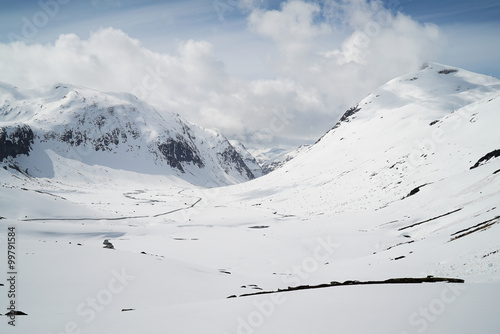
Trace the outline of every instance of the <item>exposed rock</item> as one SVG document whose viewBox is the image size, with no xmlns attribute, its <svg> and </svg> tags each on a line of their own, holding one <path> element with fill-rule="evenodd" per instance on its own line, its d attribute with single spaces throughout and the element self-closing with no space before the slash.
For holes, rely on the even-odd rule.
<svg viewBox="0 0 500 334">
<path fill-rule="evenodd" d="M 431 283 L 439 282 L 456 283 L 462 283 L 466 282 L 462 279 L 454 278 L 446 278 L 438 277 L 429 276 L 422 278 L 394 278 L 381 281 L 364 281 L 350 280 L 343 282 L 332 281 L 332 282 L 323 284 L 315 285 L 304 285 L 292 287 L 289 287 L 285 289 L 280 289 L 273 291 L 263 291 L 252 293 L 243 294 L 238 297 L 241 297 L 259 295 L 266 294 L 270 294 L 294 291 L 303 290 L 326 288 L 340 286 L 367 285 L 394 284 L 408 284 Z M 237 298 L 233 295 L 226 298 Z"/>
<path fill-rule="evenodd" d="M 402 198 L 404 199 L 414 195 L 419 192 L 421 188 L 429 184 L 426 184 L 428 183 L 424 184 L 413 189 L 409 192 L 409 194 Z"/>
<path fill-rule="evenodd" d="M 243 144 L 235 140 L 230 140 L 229 143 L 236 151 L 250 171 L 255 178 L 261 177 L 264 173 L 263 174 L 263 169 L 256 158 L 249 152 Z"/>
<path fill-rule="evenodd" d="M 465 229 L 463 229 L 452 234 L 451 235 L 452 238 L 448 241 L 453 241 L 455 240 L 471 234 L 479 231 L 483 231 L 498 223 L 500 223 L 500 216 L 497 216 L 493 218 L 480 223 Z"/>
<path fill-rule="evenodd" d="M 454 210 L 438 216 L 422 221 L 397 229 L 400 231 L 417 226 L 441 218 L 457 212 L 463 209 L 464 208 L 459 208 L 455 210 Z"/>
<path fill-rule="evenodd" d="M 250 180 L 255 178 L 252 172 L 244 162 L 240 154 L 230 145 L 222 152 L 218 153 L 219 161 L 224 164 L 230 165 L 234 165 L 234 167 L 239 173 L 247 176 Z"/>
<path fill-rule="evenodd" d="M 158 144 L 158 148 L 170 166 L 179 170 L 184 173 L 185 172 L 183 168 L 181 163 L 184 162 L 191 163 L 201 168 L 204 167 L 203 161 L 201 159 L 196 150 L 187 143 L 181 139 L 175 140 L 169 137 L 166 142 Z"/>
<path fill-rule="evenodd" d="M 0 128 L 0 161 L 3 161 L 6 157 L 11 157 L 15 158 L 16 156 L 22 154 L 28 155 L 31 149 L 31 145 L 34 141 L 34 134 L 31 128 L 26 125 L 21 126 L 11 127 L 4 127 Z"/>
<path fill-rule="evenodd" d="M 153 107 L 129 94 L 104 93 L 85 88 L 68 85 L 56 85 L 48 93 L 42 92 L 36 93 L 12 87 L 5 88 L 13 97 L 0 102 L 0 115 L 12 125 L 17 120 L 19 125 L 0 127 L 0 162 L 7 157 L 14 158 L 19 155 L 49 148 L 57 155 L 65 158 L 78 160 L 84 164 L 97 165 L 136 172 L 163 173 L 169 174 L 169 170 L 174 170 L 174 174 L 194 184 L 212 186 L 233 184 L 253 179 L 254 175 L 241 156 L 225 137 L 215 131 L 203 128 L 185 121 L 178 116 L 166 110 L 159 112 Z M 24 174 L 27 167 L 35 170 L 33 176 L 50 176 L 54 174 L 50 162 L 52 156 L 41 154 L 35 156 L 46 159 L 42 165 L 30 158 L 19 161 L 13 160 L 10 164 L 2 167 L 6 169 L 11 165 Z M 141 159 L 139 163 L 126 163 L 127 159 L 132 162 L 136 159 Z M 106 157 L 102 152 L 117 155 Z"/>
<path fill-rule="evenodd" d="M 347 110 L 333 127 L 333 128 L 324 135 L 317 140 L 315 144 L 319 142 L 328 134 L 333 130 L 337 129 L 342 123 L 350 122 L 354 119 L 353 115 L 354 115 L 360 111 L 359 105 L 354 106 L 356 107 L 352 107 Z"/>
<path fill-rule="evenodd" d="M 354 117 L 351 117 L 362 109 L 358 107 L 358 105 L 354 106 L 356 107 L 352 107 L 345 112 L 340 119 L 335 125 L 332 129 L 336 129 L 337 128 L 344 122 L 349 122 Z"/>
<path fill-rule="evenodd" d="M 471 167 L 470 168 L 471 170 L 476 168 L 485 163 L 489 160 L 498 157 L 500 157 L 500 149 L 498 149 L 488 153 L 482 157 Z"/>
<path fill-rule="evenodd" d="M 458 72 L 458 70 L 456 69 L 444 69 L 437 72 L 440 74 L 445 74 L 445 75 Z"/>
<path fill-rule="evenodd" d="M 112 243 L 108 241 L 110 240 L 107 239 L 105 241 L 104 239 L 103 245 L 104 243 L 104 247 L 102 248 L 110 249 L 114 249 L 114 247 Z"/>
</svg>

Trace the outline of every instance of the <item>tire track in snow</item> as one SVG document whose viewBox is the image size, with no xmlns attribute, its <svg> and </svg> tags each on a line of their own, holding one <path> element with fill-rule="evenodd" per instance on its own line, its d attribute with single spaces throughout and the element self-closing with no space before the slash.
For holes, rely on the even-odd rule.
<svg viewBox="0 0 500 334">
<path fill-rule="evenodd" d="M 19 221 L 98 221 L 103 220 L 114 221 L 130 219 L 155 218 L 168 215 L 179 211 L 192 209 L 194 207 L 202 200 L 202 197 L 184 195 L 181 193 L 187 189 L 183 189 L 178 192 L 178 194 L 184 196 L 198 198 L 195 202 L 185 207 L 178 208 L 170 211 L 153 215 L 128 216 L 120 217 L 109 217 L 77 218 L 54 218 L 56 217 L 48 218 L 28 218 L 22 219 Z"/>
</svg>

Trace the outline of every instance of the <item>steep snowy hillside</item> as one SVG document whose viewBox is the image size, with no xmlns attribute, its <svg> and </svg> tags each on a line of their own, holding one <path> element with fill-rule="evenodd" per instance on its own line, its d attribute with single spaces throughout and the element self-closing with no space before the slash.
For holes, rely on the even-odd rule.
<svg viewBox="0 0 500 334">
<path fill-rule="evenodd" d="M 500 148 L 500 133 L 496 128 L 500 120 L 498 109 L 500 90 L 500 81 L 494 78 L 437 64 L 428 64 L 420 71 L 399 77 L 376 90 L 344 114 L 339 122 L 313 146 L 274 173 L 247 185 L 249 189 L 263 189 L 272 188 L 269 193 L 275 204 L 277 200 L 285 207 L 298 211 L 317 213 L 326 211 L 339 212 L 355 212 L 376 210 L 398 201 L 411 193 L 436 187 L 438 182 L 461 175 L 468 180 L 482 169 L 469 169 L 490 153 L 491 159 L 483 159 L 490 166 L 498 166 L 500 159 L 494 159 L 494 152 Z M 304 197 L 316 199 L 314 207 L 301 204 Z"/>
<path fill-rule="evenodd" d="M 60 158 L 74 160 L 88 166 L 97 165 L 117 169 L 149 174 L 173 175 L 198 185 L 213 186 L 237 183 L 255 178 L 241 157 L 226 139 L 220 134 L 189 123 L 169 112 L 164 112 L 160 115 L 155 109 L 131 95 L 121 94 L 103 93 L 86 88 L 60 84 L 47 88 L 35 90 L 24 90 L 5 84 L 0 84 L 0 160 L 4 165 L 24 172 L 28 175 L 38 177 L 54 177 L 54 166 Z"/>
<path fill-rule="evenodd" d="M 325 219 L 331 221 L 330 232 L 335 235 L 345 228 L 347 247 L 363 265 L 365 274 L 374 270 L 373 275 L 410 269 L 429 273 L 460 277 L 477 281 L 496 279 L 500 278 L 500 133 L 497 128 L 500 123 L 500 81 L 494 78 L 439 64 L 427 64 L 420 71 L 399 77 L 382 86 L 345 113 L 337 124 L 313 146 L 274 172 L 247 183 L 225 188 L 214 202 L 272 212 L 279 219 L 289 220 L 298 219 L 309 224 Z M 343 273 L 349 271 L 342 263 Z M 385 271 L 379 271 L 381 266 L 387 266 Z"/>
</svg>

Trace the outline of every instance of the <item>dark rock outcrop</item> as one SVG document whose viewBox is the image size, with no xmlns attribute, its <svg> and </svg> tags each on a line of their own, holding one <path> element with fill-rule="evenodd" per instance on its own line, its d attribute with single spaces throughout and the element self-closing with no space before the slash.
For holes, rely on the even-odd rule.
<svg viewBox="0 0 500 334">
<path fill-rule="evenodd" d="M 346 111 L 340 119 L 335 125 L 332 129 L 334 129 L 338 128 L 341 124 L 341 123 L 348 122 L 352 119 L 351 115 L 352 116 L 361 110 L 362 109 L 358 107 L 358 105 L 354 106 L 356 107 L 352 107 Z"/>
<path fill-rule="evenodd" d="M 204 164 L 199 155 L 197 151 L 181 138 L 177 140 L 170 138 L 165 142 L 157 144 L 159 150 L 165 158 L 167 162 L 171 167 L 176 168 L 182 172 L 185 172 L 182 166 L 181 162 L 185 162 L 195 164 L 200 168 L 204 168 Z"/>
<path fill-rule="evenodd" d="M 31 145 L 34 141 L 34 134 L 31 128 L 26 125 L 21 126 L 11 127 L 4 127 L 0 128 L 0 161 L 2 161 L 8 157 L 15 157 L 21 154 L 29 155 L 31 149 Z"/>
<path fill-rule="evenodd" d="M 482 157 L 471 167 L 470 168 L 471 170 L 476 168 L 485 163 L 489 160 L 495 158 L 500 157 L 500 149 L 498 149 L 488 153 Z"/>
<path fill-rule="evenodd" d="M 295 291 L 304 290 L 327 288 L 341 286 L 368 285 L 404 284 L 436 283 L 438 282 L 455 283 L 465 283 L 464 279 L 454 278 L 437 277 L 431 276 L 419 278 L 394 278 L 381 281 L 364 281 L 350 280 L 343 282 L 332 281 L 332 282 L 323 284 L 315 285 L 303 285 L 270 291 L 263 291 L 251 293 L 243 294 L 239 296 L 233 295 L 226 298 L 233 298 L 251 296 L 267 294 L 271 294 Z"/>
<path fill-rule="evenodd" d="M 235 150 L 233 146 L 229 145 L 227 149 L 220 153 L 218 153 L 219 160 L 223 163 L 229 165 L 234 164 L 234 168 L 241 174 L 245 174 L 250 179 L 254 179 L 255 177 L 243 160 L 240 154 Z"/>
<path fill-rule="evenodd" d="M 317 140 L 315 144 L 316 144 L 321 141 L 324 137 L 332 131 L 336 129 L 343 123 L 350 122 L 355 117 L 351 117 L 360 111 L 362 109 L 357 105 L 354 107 L 352 107 L 347 110 L 333 127 L 333 128 L 324 135 Z"/>
</svg>

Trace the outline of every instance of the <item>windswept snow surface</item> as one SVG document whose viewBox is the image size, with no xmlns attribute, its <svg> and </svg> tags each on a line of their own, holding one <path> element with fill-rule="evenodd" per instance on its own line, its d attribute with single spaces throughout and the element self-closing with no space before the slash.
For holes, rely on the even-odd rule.
<svg viewBox="0 0 500 334">
<path fill-rule="evenodd" d="M 68 158 L 53 159 L 55 174 L 50 177 L 30 177 L 11 169 L 0 169 L 0 229 L 0 263 L 7 263 L 7 227 L 16 227 L 17 309 L 29 315 L 16 317 L 15 327 L 8 325 L 9 317 L 0 317 L 2 333 L 215 333 L 227 334 L 278 333 L 390 333 L 401 334 L 426 333 L 500 333 L 500 275 L 500 158 L 490 153 L 500 149 L 500 82 L 496 79 L 437 64 L 429 64 L 420 71 L 394 79 L 365 98 L 317 143 L 273 173 L 248 182 L 221 188 L 200 188 L 174 177 L 86 164 Z M 343 286 L 233 298 L 228 296 L 349 280 L 383 280 L 400 277 L 425 277 L 429 275 L 462 278 L 466 283 L 440 283 Z M 0 278 L 0 302 L 4 311 L 9 303 L 6 265 Z M 114 245 L 114 249 L 102 248 L 106 238 Z"/>
</svg>

